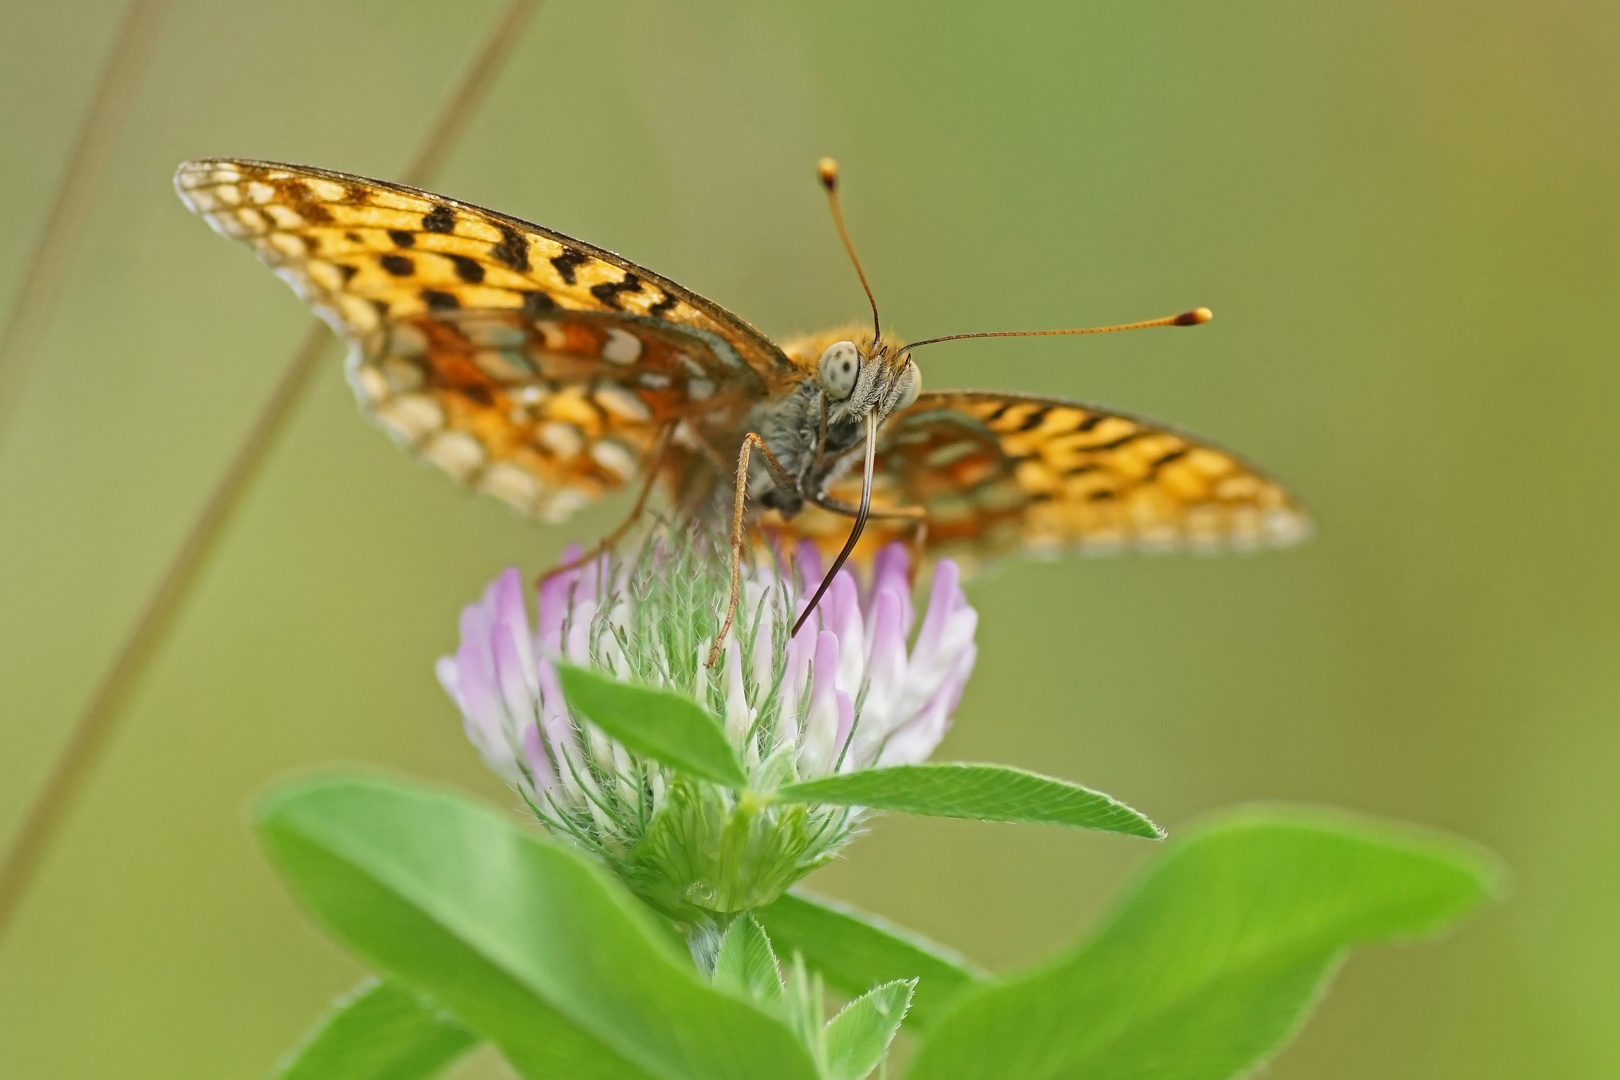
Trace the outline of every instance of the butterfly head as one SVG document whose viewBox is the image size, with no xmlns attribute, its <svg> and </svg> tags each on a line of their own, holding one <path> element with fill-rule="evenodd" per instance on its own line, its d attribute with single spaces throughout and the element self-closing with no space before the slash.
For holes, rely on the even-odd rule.
<svg viewBox="0 0 1620 1080">
<path fill-rule="evenodd" d="M 920 371 L 898 342 L 874 340 L 871 334 L 855 334 L 832 343 L 821 352 L 817 365 L 817 376 L 828 403 L 828 417 L 831 422 L 861 419 L 874 414 L 879 421 L 915 402 L 922 386 Z"/>
<path fill-rule="evenodd" d="M 821 351 L 817 364 L 817 375 L 828 405 L 827 417 L 830 424 L 851 420 L 880 422 L 892 413 L 907 407 L 916 400 L 921 388 L 921 375 L 902 342 L 882 339 L 878 306 L 847 229 L 838 196 L 838 164 L 829 157 L 818 162 L 818 174 L 825 189 L 836 228 L 872 309 L 872 331 L 843 334 Z"/>
</svg>

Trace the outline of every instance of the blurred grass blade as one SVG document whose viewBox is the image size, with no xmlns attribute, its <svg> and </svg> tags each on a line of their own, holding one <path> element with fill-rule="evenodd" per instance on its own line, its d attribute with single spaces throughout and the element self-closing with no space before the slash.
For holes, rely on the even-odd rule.
<svg viewBox="0 0 1620 1080">
<path fill-rule="evenodd" d="M 556 669 L 568 704 L 626 748 L 703 779 L 739 789 L 747 787 L 748 780 L 718 718 L 687 697 L 673 692 L 622 683 L 584 668 L 559 663 Z"/>
<path fill-rule="evenodd" d="M 1218 1080 L 1247 1074 L 1273 1055 L 1297 1029 L 1352 945 L 1432 935 L 1492 895 L 1496 871 L 1490 859 L 1471 846 L 1426 834 L 1319 812 L 1260 809 L 1229 814 L 1170 845 L 1083 948 L 1025 977 L 965 994 L 920 1048 L 908 1080 L 1112 1080 L 1148 1076 L 1161 1080 Z"/>
<path fill-rule="evenodd" d="M 852 997 L 895 979 L 919 978 L 906 1021 L 914 1027 L 926 1028 L 938 1019 L 958 992 L 989 978 L 988 974 L 954 952 L 916 934 L 848 906 L 796 891 L 753 913 L 782 953 L 799 952 L 811 968 L 820 972 L 830 987 Z"/>
<path fill-rule="evenodd" d="M 1165 835 L 1151 820 L 1110 796 L 1064 781 L 1006 766 L 957 763 L 938 763 L 874 769 L 830 776 L 785 786 L 773 794 L 780 801 L 850 805 L 928 816 L 1067 825 L 1157 839 Z"/>
<path fill-rule="evenodd" d="M 128 697 L 163 642 L 226 527 L 306 393 L 323 355 L 334 338 L 323 322 L 313 319 L 270 395 L 194 519 L 95 686 L 37 794 L 30 801 L 0 863 L 0 941 L 6 933 L 45 856 L 115 732 Z M 419 186 L 431 179 L 427 171 L 439 164 L 482 100 L 541 0 L 510 0 L 449 95 L 446 104 L 413 156 L 403 179 Z"/>
<path fill-rule="evenodd" d="M 508 0 L 494 19 L 475 53 L 461 73 L 434 119 L 434 123 L 400 173 L 400 182 L 422 188 L 431 182 L 456 145 L 520 42 L 543 0 Z"/>
<path fill-rule="evenodd" d="M 396 983 L 371 979 L 338 1001 L 309 1038 L 280 1065 L 270 1080 L 423 1080 L 435 1076 L 478 1042 L 476 1037 L 447 1014 L 427 1004 Z"/>
<path fill-rule="evenodd" d="M 824 1034 L 827 1060 L 827 1080 L 864 1080 L 879 1064 L 900 1027 L 916 985 L 916 980 L 903 980 L 884 984 L 851 1002 L 828 1024 Z"/>
<path fill-rule="evenodd" d="M 329 929 L 367 962 L 445 1006 L 460 1022 L 497 1045 L 515 1069 L 535 1080 L 613 1078 L 668 1080 L 814 1080 L 814 1063 L 787 1026 L 705 982 L 638 901 L 587 857 L 521 829 L 505 816 L 450 794 L 378 777 L 340 778 L 292 783 L 269 798 L 259 810 L 260 834 L 296 895 Z"/>
<path fill-rule="evenodd" d="M 55 312 L 84 221 L 155 48 L 166 0 L 130 0 L 67 162 L 0 332 L 0 448 L 4 443 L 17 406 L 24 393 L 32 363 Z"/>
</svg>

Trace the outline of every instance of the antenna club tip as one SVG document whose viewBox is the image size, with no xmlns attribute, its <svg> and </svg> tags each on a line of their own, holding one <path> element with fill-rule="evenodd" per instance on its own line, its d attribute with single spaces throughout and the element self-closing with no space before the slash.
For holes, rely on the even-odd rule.
<svg viewBox="0 0 1620 1080">
<path fill-rule="evenodd" d="M 1175 317 L 1172 325 L 1181 326 L 1188 326 L 1206 323 L 1213 319 L 1213 313 L 1208 307 L 1199 307 Z"/>
<path fill-rule="evenodd" d="M 822 184 L 830 191 L 836 187 L 839 173 L 839 167 L 837 161 L 831 157 L 822 157 L 817 164 L 817 173 Z"/>
</svg>

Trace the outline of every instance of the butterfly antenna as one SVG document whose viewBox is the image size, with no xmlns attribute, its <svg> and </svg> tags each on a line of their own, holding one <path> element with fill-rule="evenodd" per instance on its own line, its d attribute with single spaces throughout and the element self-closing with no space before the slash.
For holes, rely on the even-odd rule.
<svg viewBox="0 0 1620 1080">
<path fill-rule="evenodd" d="M 1210 321 L 1214 315 L 1208 307 L 1200 307 L 1176 315 L 1145 321 L 1103 327 L 1043 330 L 968 333 L 943 336 L 911 343 L 905 347 L 908 351 L 926 345 L 947 341 L 978 338 L 991 338 L 1037 336 L 1059 336 L 1096 334 L 1161 327 L 1198 325 Z"/>
<path fill-rule="evenodd" d="M 793 626 L 790 637 L 795 636 L 813 612 L 837 575 L 853 552 L 869 516 L 875 463 L 876 433 L 877 420 L 875 411 L 867 413 L 864 467 L 861 497 L 853 528 L 841 551 L 824 577 L 804 611 Z"/>
<path fill-rule="evenodd" d="M 819 178 L 827 193 L 831 211 L 838 233 L 857 274 L 871 306 L 874 323 L 874 349 L 881 334 L 877 303 L 846 226 L 838 193 L 839 166 L 835 159 L 823 156 L 818 163 L 817 170 Z"/>
</svg>

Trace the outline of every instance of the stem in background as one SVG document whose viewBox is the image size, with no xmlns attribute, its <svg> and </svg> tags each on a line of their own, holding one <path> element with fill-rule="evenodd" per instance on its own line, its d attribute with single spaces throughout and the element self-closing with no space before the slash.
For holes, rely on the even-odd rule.
<svg viewBox="0 0 1620 1080">
<path fill-rule="evenodd" d="M 6 320 L 0 331 L 0 443 L 4 438 L 24 388 L 32 362 L 58 302 L 66 274 L 90 202 L 102 178 L 157 41 L 160 17 L 167 0 L 131 0 L 92 98 Z"/>
<path fill-rule="evenodd" d="M 483 102 L 541 4 L 543 0 L 510 0 L 490 29 L 416 153 L 405 167 L 399 179 L 407 185 L 423 187 L 435 176 L 474 114 Z"/>
<path fill-rule="evenodd" d="M 214 487 L 84 707 L 52 769 L 28 808 L 0 866 L 0 943 L 56 835 L 71 812 L 117 727 L 124 706 L 152 657 L 157 653 L 234 513 L 308 389 L 333 336 L 324 324 L 314 321 L 218 483 Z M 511 0 L 494 24 L 402 176 L 406 182 L 420 187 L 437 169 L 494 82 L 542 0 Z"/>
</svg>

